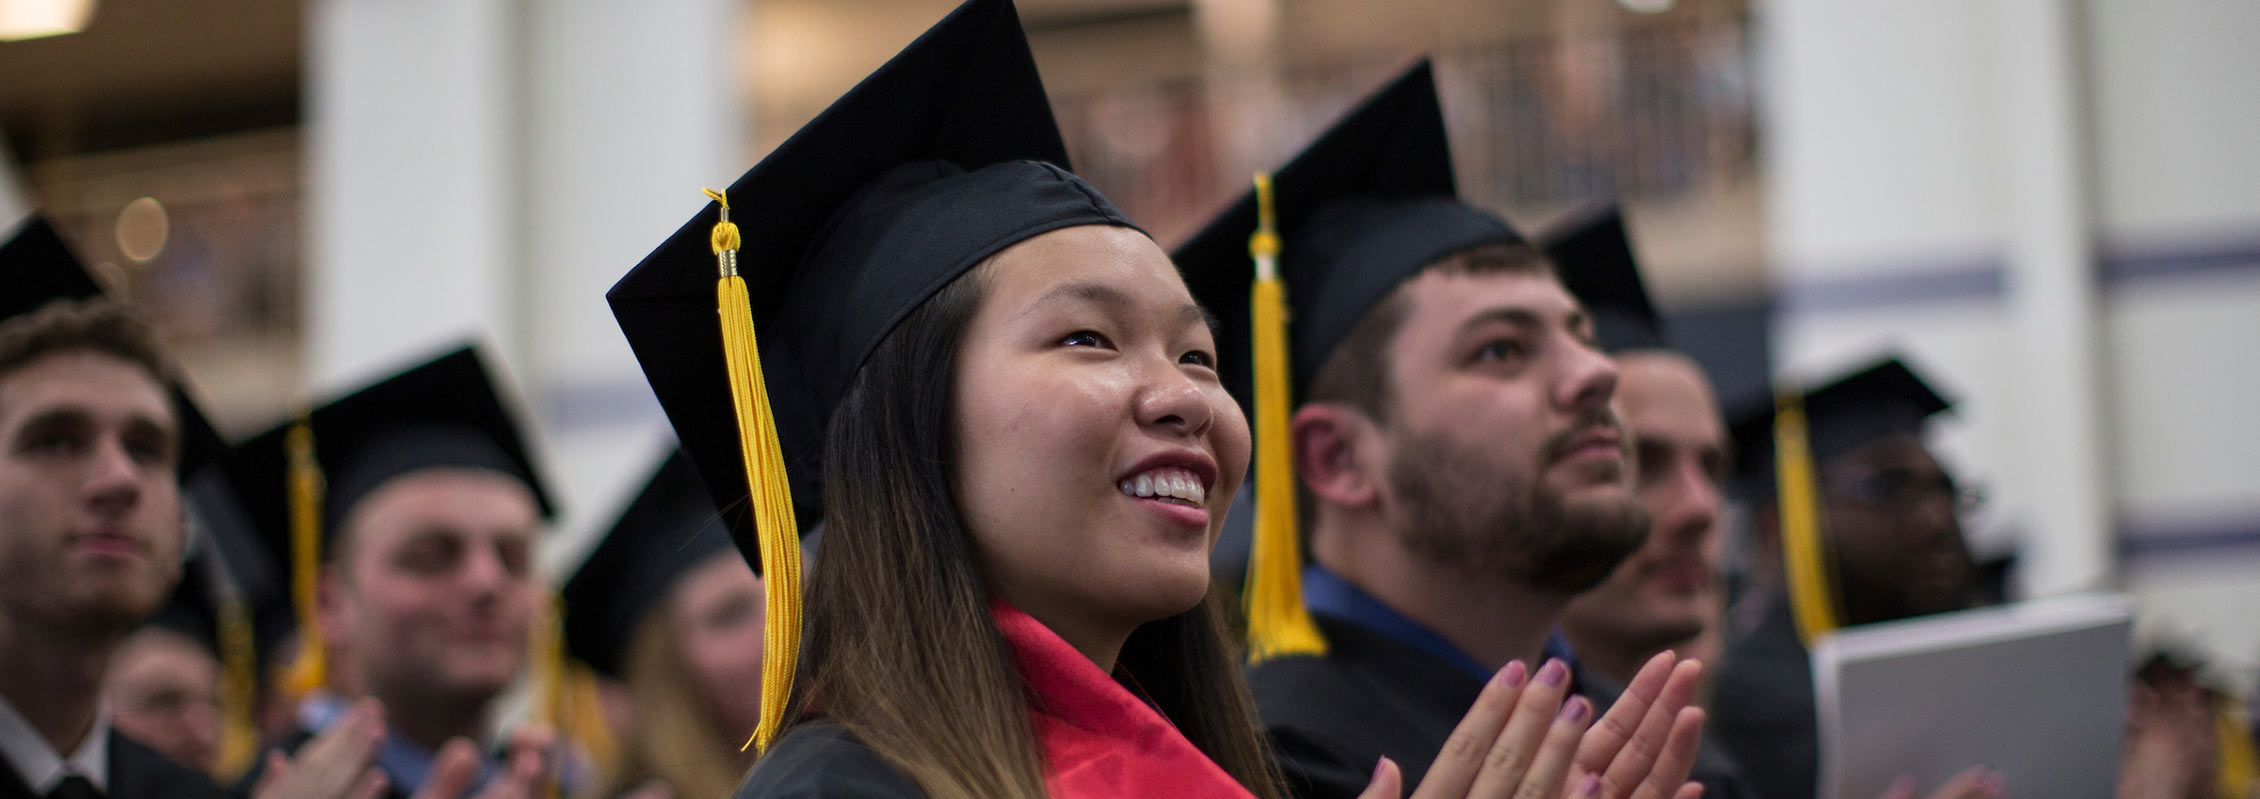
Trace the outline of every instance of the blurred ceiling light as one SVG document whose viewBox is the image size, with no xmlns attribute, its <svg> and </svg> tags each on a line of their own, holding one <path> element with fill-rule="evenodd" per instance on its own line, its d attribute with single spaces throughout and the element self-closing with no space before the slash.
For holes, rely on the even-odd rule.
<svg viewBox="0 0 2260 799">
<path fill-rule="evenodd" d="M 1676 5 L 1676 0 L 1619 0 L 1620 4 L 1628 10 L 1639 13 L 1650 14 L 1666 12 L 1672 9 Z"/>
<path fill-rule="evenodd" d="M 81 32 L 91 17 L 96 0 L 0 0 L 0 41 L 14 41 Z"/>
<path fill-rule="evenodd" d="M 169 220 L 166 210 L 160 202 L 150 197 L 142 197 L 128 203 L 120 213 L 115 226 L 115 235 L 120 249 L 137 263 L 148 263 L 161 252 L 169 236 Z"/>
</svg>

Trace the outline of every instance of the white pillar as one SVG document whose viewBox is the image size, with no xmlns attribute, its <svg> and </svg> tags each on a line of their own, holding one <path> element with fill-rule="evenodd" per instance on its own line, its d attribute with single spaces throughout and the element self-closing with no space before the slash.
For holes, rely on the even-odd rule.
<svg viewBox="0 0 2260 799">
<path fill-rule="evenodd" d="M 2087 87 L 2080 66 L 2085 36 L 2077 4 L 2056 0 L 2004 0 L 1990 6 L 1994 11 L 1997 141 L 2003 202 L 2005 284 L 2015 375 L 2014 413 L 1989 422 L 2015 425 L 2019 449 L 2044 456 L 2019 459 L 2030 502 L 2024 508 L 2032 534 L 2022 575 L 2029 593 L 2044 595 L 2105 587 L 2113 572 L 2115 538 L 2110 519 L 2115 500 L 2104 476 L 2104 423 L 2097 400 L 2105 391 L 2098 342 L 2097 269 Z"/>
<path fill-rule="evenodd" d="M 573 491 L 572 515 L 552 565 L 569 562 L 580 544 L 640 481 L 666 437 L 661 413 L 603 297 L 612 284 L 706 203 L 700 187 L 724 188 L 749 166 L 744 107 L 736 68 L 741 4 L 738 0 L 540 0 L 527 3 L 524 126 L 520 152 L 524 258 L 518 261 L 524 348 L 519 370 L 536 393 L 557 479 Z"/>
<path fill-rule="evenodd" d="M 316 391 L 329 390 L 467 335 L 482 336 L 521 388 L 541 434 L 543 457 L 565 512 L 544 554 L 548 566 L 566 561 L 656 454 L 664 422 L 602 296 L 612 283 L 702 206 L 701 186 L 725 186 L 746 168 L 743 102 L 736 70 L 743 0 L 316 0 L 309 8 L 309 201 L 308 354 Z"/>
<path fill-rule="evenodd" d="M 318 0 L 308 5 L 307 126 L 309 255 L 307 293 L 308 372 L 319 392 L 467 334 L 484 333 L 501 344 L 505 359 L 518 354 L 514 336 L 520 305 L 508 278 L 516 272 L 517 88 L 517 4 L 507 0 Z"/>
</svg>

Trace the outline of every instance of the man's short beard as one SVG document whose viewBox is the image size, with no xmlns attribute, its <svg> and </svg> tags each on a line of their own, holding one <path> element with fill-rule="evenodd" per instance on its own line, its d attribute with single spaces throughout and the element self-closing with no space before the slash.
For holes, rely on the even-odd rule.
<svg viewBox="0 0 2260 799">
<path fill-rule="evenodd" d="M 1410 432 L 1393 453 L 1387 477 L 1401 511 L 1398 535 L 1408 549 L 1442 567 L 1491 571 L 1526 586 L 1567 596 L 1592 588 L 1644 543 L 1649 530 L 1649 518 L 1629 489 L 1621 500 L 1572 503 L 1544 486 L 1540 476 L 1556 447 L 1550 446 L 1540 454 L 1527 483 L 1519 482 L 1498 462 L 1504 453 L 1459 436 L 1430 432 Z"/>
</svg>

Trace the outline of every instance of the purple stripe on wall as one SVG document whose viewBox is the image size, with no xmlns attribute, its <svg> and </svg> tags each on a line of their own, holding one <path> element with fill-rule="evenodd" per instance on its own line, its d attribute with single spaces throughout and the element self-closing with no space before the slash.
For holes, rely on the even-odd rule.
<svg viewBox="0 0 2260 799">
<path fill-rule="evenodd" d="M 1960 261 L 1906 262 L 1867 270 L 1855 276 L 1813 278 L 1789 283 L 1777 291 L 1781 312 L 1791 315 L 1858 312 L 1955 302 L 1998 303 L 2006 297 L 2007 273 L 1998 257 Z M 2106 243 L 2099 249 L 2098 281 L 2109 291 L 2159 280 L 2200 276 L 2260 272 L 2260 236 L 2240 235 L 2183 238 L 2167 241 Z"/>
<path fill-rule="evenodd" d="M 2118 521 L 2119 551 L 2124 558 L 2136 560 L 2168 556 L 2211 555 L 2227 551 L 2250 550 L 2260 551 L 2260 519 L 2247 518 L 2192 521 L 2163 521 L 2122 517 Z"/>
<path fill-rule="evenodd" d="M 1852 276 L 1825 277 L 1791 282 L 1779 289 L 1778 300 L 1782 312 L 1790 315 L 1838 313 L 1953 302 L 1999 303 L 2005 295 L 2004 269 L 1996 259 L 1956 262 L 1912 263 Z"/>
<path fill-rule="evenodd" d="M 2107 287 L 2142 282 L 2148 279 L 2260 270 L 2260 237 L 2241 236 L 2231 237 L 2195 238 L 2148 244 L 2123 243 L 2106 245 L 2101 255 L 2101 279 Z"/>
<path fill-rule="evenodd" d="M 608 380 L 560 381 L 547 385 L 541 395 L 540 418 L 543 429 L 554 434 L 588 429 L 647 423 L 663 417 L 663 413 L 647 383 L 638 375 L 634 377 Z"/>
</svg>

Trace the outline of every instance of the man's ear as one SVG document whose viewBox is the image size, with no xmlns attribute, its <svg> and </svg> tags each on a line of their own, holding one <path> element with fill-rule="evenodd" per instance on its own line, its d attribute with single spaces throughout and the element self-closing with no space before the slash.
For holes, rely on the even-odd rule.
<svg viewBox="0 0 2260 799">
<path fill-rule="evenodd" d="M 1352 508 L 1369 506 L 1378 500 L 1383 462 L 1376 425 L 1366 414 L 1346 406 L 1331 404 L 1310 404 L 1298 410 L 1291 421 L 1296 472 L 1312 497 L 1318 502 Z"/>
</svg>

